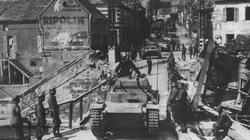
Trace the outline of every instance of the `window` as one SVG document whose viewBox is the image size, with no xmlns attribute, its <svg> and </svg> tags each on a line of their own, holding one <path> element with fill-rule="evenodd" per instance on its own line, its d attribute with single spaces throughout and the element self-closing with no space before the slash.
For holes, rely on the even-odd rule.
<svg viewBox="0 0 250 140">
<path fill-rule="evenodd" d="M 246 7 L 245 12 L 245 20 L 250 20 L 250 7 Z"/>
<path fill-rule="evenodd" d="M 226 8 L 226 21 L 234 21 L 234 8 Z"/>
<path fill-rule="evenodd" d="M 226 38 L 227 43 L 233 40 L 234 38 L 234 34 L 228 34 L 227 33 Z"/>
</svg>

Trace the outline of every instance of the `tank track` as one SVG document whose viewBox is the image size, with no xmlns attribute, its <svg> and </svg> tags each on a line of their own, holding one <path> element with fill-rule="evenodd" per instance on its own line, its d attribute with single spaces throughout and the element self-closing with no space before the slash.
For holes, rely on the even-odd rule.
<svg viewBox="0 0 250 140">
<path fill-rule="evenodd" d="M 159 110 L 153 109 L 147 109 L 147 124 L 148 134 L 151 136 L 156 135 L 158 134 L 159 126 Z"/>
<path fill-rule="evenodd" d="M 90 115 L 91 129 L 93 133 L 96 137 L 102 137 L 104 133 L 103 124 L 103 120 L 102 109 L 91 109 L 90 111 Z"/>
</svg>

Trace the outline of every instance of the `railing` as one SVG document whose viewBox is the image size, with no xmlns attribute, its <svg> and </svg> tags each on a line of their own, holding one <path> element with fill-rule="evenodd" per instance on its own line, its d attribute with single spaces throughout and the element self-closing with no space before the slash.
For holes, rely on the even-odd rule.
<svg viewBox="0 0 250 140">
<path fill-rule="evenodd" d="M 69 110 L 69 123 L 68 127 L 71 128 L 72 128 L 73 120 L 77 120 L 78 117 L 80 121 L 79 124 L 83 119 L 88 118 L 88 114 L 86 114 L 88 111 L 89 113 L 90 105 L 91 103 L 95 101 L 94 98 L 100 96 L 104 97 L 106 95 L 102 92 L 101 87 L 111 81 L 116 77 L 112 77 L 112 78 L 106 80 L 95 86 L 91 89 L 78 97 L 75 99 L 71 101 L 61 104 L 59 105 L 62 106 L 67 105 L 68 103 L 67 108 L 63 108 Z M 85 118 L 83 118 L 83 115 L 85 114 Z"/>
<path fill-rule="evenodd" d="M 78 119 L 77 125 L 80 125 L 81 122 L 84 121 L 89 118 L 89 114 L 88 113 L 90 108 L 90 104 L 95 101 L 95 97 L 104 98 L 105 94 L 101 89 L 102 86 L 107 84 L 107 83 L 111 81 L 116 77 L 111 77 L 111 78 L 101 82 L 97 84 L 97 82 L 95 83 L 91 89 L 84 93 L 80 95 L 80 96 L 73 100 L 62 103 L 59 104 L 60 115 L 61 121 L 62 119 L 63 124 L 67 124 L 68 122 L 68 126 L 63 126 L 71 129 L 73 126 L 74 121 L 76 122 Z M 32 112 L 28 115 L 31 116 L 36 112 Z M 47 115 L 47 119 L 48 118 L 51 116 Z M 45 108 L 48 110 L 48 107 Z"/>
<path fill-rule="evenodd" d="M 20 94 L 22 99 L 22 103 L 21 107 L 23 111 L 24 110 L 34 104 L 34 101 L 36 101 L 37 95 L 44 91 L 49 91 L 49 89 L 53 88 L 57 88 L 61 86 L 78 75 L 84 71 L 89 67 L 87 66 L 86 65 L 86 56 L 90 53 L 86 53 L 83 57 L 82 55 L 81 57 L 74 60 L 68 64 L 58 70 L 57 71 L 57 72 L 50 76 L 40 81 L 33 86 L 27 90 Z"/>
</svg>

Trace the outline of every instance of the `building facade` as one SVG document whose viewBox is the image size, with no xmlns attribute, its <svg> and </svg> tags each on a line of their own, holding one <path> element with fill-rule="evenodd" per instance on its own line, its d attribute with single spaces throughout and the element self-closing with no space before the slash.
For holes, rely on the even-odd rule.
<svg viewBox="0 0 250 140">
<path fill-rule="evenodd" d="M 225 44 L 231 40 L 236 38 L 238 34 L 250 34 L 250 1 L 248 0 L 237 0 L 239 1 L 233 0 L 217 0 L 215 3 L 214 9 L 212 23 L 213 21 L 213 37 L 217 42 L 220 46 L 224 46 Z"/>
<path fill-rule="evenodd" d="M 116 54 L 116 58 L 118 61 L 120 52 L 137 52 L 134 50 L 138 50 L 143 43 L 145 39 L 146 33 L 145 29 L 146 29 L 147 22 L 148 22 L 145 16 L 145 8 L 143 8 L 140 1 L 136 0 L 121 0 L 97 1 L 91 1 L 91 3 L 103 14 L 107 17 L 109 18 L 109 25 L 110 29 L 109 40 L 109 45 L 111 46 L 115 46 Z"/>
<path fill-rule="evenodd" d="M 1 1 L 0 12 L 0 78 L 1 84 L 8 85 L 31 85 L 35 83 L 42 77 L 46 77 L 54 73 L 58 69 L 68 62 L 81 55 L 91 49 L 96 50 L 107 51 L 108 41 L 108 19 L 90 4 L 89 1 L 83 0 L 20 0 L 16 1 L 11 1 L 3 6 Z"/>
<path fill-rule="evenodd" d="M 40 16 L 40 26 L 42 31 L 43 49 L 46 51 L 71 50 L 75 50 L 90 49 L 98 50 L 107 51 L 108 31 L 108 21 L 106 17 L 100 13 L 97 9 L 93 8 L 89 2 L 84 0 L 54 0 L 44 9 Z"/>
<path fill-rule="evenodd" d="M 41 12 L 43 8 L 47 5 L 49 1 L 31 0 L 26 1 L 24 0 L 18 1 L 9 1 L 7 5 L 3 7 L 2 11 L 0 15 L 0 55 L 1 53 L 0 60 L 0 78 L 1 84 L 10 84 L 21 85 L 29 83 L 31 77 L 35 75 L 39 72 L 39 68 L 42 64 L 42 60 L 41 56 L 38 52 L 38 50 L 40 35 L 38 19 L 39 12 Z"/>
</svg>

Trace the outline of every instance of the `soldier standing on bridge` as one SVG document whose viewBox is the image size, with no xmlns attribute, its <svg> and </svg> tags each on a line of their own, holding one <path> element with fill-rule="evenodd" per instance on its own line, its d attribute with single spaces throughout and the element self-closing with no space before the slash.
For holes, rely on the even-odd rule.
<svg viewBox="0 0 250 140">
<path fill-rule="evenodd" d="M 186 49 L 183 43 L 182 46 L 182 58 L 185 62 L 186 58 Z"/>
<path fill-rule="evenodd" d="M 11 111 L 11 124 L 15 129 L 15 134 L 16 132 L 15 136 L 17 140 L 24 140 L 23 126 L 22 123 L 21 111 L 19 105 L 18 105 L 20 101 L 20 98 L 18 94 L 17 96 L 12 99 L 13 103 L 13 105 Z"/>
<path fill-rule="evenodd" d="M 147 60 L 148 70 L 148 75 L 151 75 L 152 67 L 152 61 L 149 57 Z"/>
<path fill-rule="evenodd" d="M 56 93 L 56 89 L 54 88 L 52 89 L 50 89 L 50 95 L 48 101 L 49 109 L 51 116 L 53 119 L 53 133 L 55 137 L 61 137 L 60 131 L 60 127 L 61 121 L 59 115 L 59 107 L 57 103 L 56 96 L 55 97 Z"/>
<path fill-rule="evenodd" d="M 43 92 L 38 98 L 38 104 L 36 108 L 37 116 L 38 123 L 37 126 L 36 134 L 37 140 L 42 140 L 42 138 L 45 133 L 46 125 L 45 127 L 46 123 L 46 111 L 43 105 L 43 103 L 45 99 L 45 93 Z"/>
</svg>

